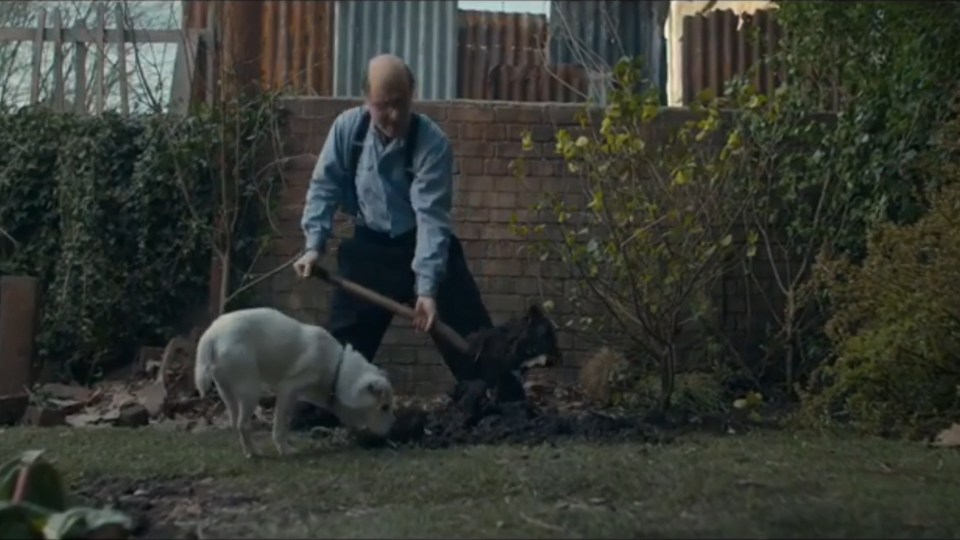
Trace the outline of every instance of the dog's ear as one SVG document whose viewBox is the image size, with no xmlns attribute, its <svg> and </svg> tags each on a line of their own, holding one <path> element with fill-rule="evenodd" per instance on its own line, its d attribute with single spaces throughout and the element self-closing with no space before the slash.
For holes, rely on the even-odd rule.
<svg viewBox="0 0 960 540">
<path fill-rule="evenodd" d="M 377 399 L 382 399 L 385 393 L 385 389 L 383 385 L 380 381 L 370 381 L 367 385 L 366 390 Z"/>
</svg>

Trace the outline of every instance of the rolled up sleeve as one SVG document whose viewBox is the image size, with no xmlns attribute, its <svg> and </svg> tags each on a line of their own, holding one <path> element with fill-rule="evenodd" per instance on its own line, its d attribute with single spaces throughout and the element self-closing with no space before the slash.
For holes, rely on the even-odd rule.
<svg viewBox="0 0 960 540">
<path fill-rule="evenodd" d="M 416 215 L 417 229 L 417 239 L 412 268 L 416 276 L 416 291 L 418 296 L 434 297 L 446 270 L 451 229 L 450 222 L 453 182 L 453 151 L 448 139 L 440 132 L 429 131 L 429 137 L 422 141 L 423 152 L 415 163 L 415 175 L 411 191 L 411 203 Z"/>
<path fill-rule="evenodd" d="M 305 239 L 305 250 L 316 250 L 323 254 L 326 243 L 332 235 L 333 219 L 342 196 L 347 177 L 346 154 L 348 143 L 348 118 L 346 113 L 341 113 L 335 120 L 328 134 L 312 174 L 306 196 L 301 222 L 301 226 Z"/>
</svg>

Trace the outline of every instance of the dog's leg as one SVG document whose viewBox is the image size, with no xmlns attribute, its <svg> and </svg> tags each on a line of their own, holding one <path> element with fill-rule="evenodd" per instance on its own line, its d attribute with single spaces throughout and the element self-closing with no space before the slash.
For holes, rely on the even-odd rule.
<svg viewBox="0 0 960 540">
<path fill-rule="evenodd" d="M 239 416 L 238 405 L 235 397 L 229 389 L 215 381 L 215 385 L 218 393 L 222 401 L 224 402 L 228 417 L 230 427 L 236 428 Z"/>
<path fill-rule="evenodd" d="M 278 453 L 282 456 L 292 453 L 293 449 L 289 443 L 288 438 L 288 431 L 291 418 L 290 418 L 293 407 L 296 401 L 296 393 L 293 388 L 285 386 L 278 386 L 276 396 L 274 411 L 272 434 L 273 441 L 277 449 Z"/>
<path fill-rule="evenodd" d="M 235 427 L 239 434 L 241 446 L 245 456 L 250 459 L 256 456 L 250 438 L 251 420 L 256 406 L 259 399 L 259 392 L 251 392 L 249 388 L 242 391 L 237 393 L 238 403 L 238 415 L 236 420 Z"/>
</svg>

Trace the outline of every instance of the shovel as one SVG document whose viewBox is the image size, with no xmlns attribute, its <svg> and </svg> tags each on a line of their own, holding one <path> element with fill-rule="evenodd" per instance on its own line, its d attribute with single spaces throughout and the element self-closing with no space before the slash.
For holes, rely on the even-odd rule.
<svg viewBox="0 0 960 540">
<path fill-rule="evenodd" d="M 357 297 L 372 303 L 393 313 L 411 320 L 414 319 L 414 310 L 410 307 L 400 303 L 387 297 L 340 276 L 315 263 L 311 270 L 310 276 L 317 277 L 340 288 Z M 462 354 L 466 354 L 470 348 L 468 342 L 453 329 L 438 319 L 435 319 L 431 329 L 431 334 L 437 335 L 447 343 L 455 348 Z"/>
</svg>

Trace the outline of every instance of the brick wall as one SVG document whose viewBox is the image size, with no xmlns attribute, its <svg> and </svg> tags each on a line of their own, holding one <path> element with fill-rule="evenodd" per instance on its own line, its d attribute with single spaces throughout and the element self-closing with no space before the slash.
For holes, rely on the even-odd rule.
<svg viewBox="0 0 960 540">
<path fill-rule="evenodd" d="M 541 266 L 533 257 L 519 253 L 524 242 L 513 235 L 509 226 L 514 213 L 522 221 L 543 190 L 560 191 L 573 202 L 579 201 L 579 191 L 574 182 L 563 177 L 561 162 L 553 156 L 552 135 L 558 127 L 575 127 L 575 115 L 583 107 L 578 105 L 459 101 L 455 102 L 419 102 L 417 109 L 439 123 L 451 140 L 459 163 L 454 202 L 455 231 L 464 244 L 468 262 L 496 324 L 519 314 L 529 305 L 560 293 L 565 286 L 555 267 Z M 261 265 L 263 270 L 272 269 L 297 254 L 303 245 L 299 222 L 310 173 L 332 122 L 338 113 L 358 103 L 352 100 L 321 98 L 297 98 L 285 103 L 291 114 L 285 171 L 287 183 L 276 219 L 284 237 L 274 242 Z M 428 339 L 416 335 L 406 321 L 395 318 L 375 361 L 389 371 L 400 392 L 431 393 L 444 391 L 452 379 Z M 300 319 L 325 324 L 329 286 L 316 280 L 297 282 L 291 269 L 275 276 L 260 288 L 261 303 L 277 307 Z M 549 375 L 570 380 L 591 346 L 561 332 L 560 338 L 566 361 Z M 509 162 L 521 154 L 520 137 L 525 130 L 531 131 L 537 146 L 527 161 L 528 178 L 519 181 L 508 171 Z M 660 126 L 675 126 L 691 117 L 688 111 L 669 109 L 661 117 Z M 328 251 L 324 264 L 334 267 L 335 241 Z M 350 235 L 346 222 L 341 219 L 339 229 Z"/>
</svg>

